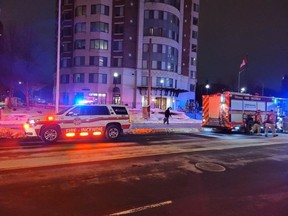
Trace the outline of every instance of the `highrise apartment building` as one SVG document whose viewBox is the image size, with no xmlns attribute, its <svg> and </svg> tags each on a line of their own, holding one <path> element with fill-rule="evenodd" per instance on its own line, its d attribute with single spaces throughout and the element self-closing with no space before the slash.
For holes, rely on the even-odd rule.
<svg viewBox="0 0 288 216">
<path fill-rule="evenodd" d="M 140 108 L 149 104 L 153 108 L 159 108 L 164 109 L 170 106 L 174 109 L 185 106 L 186 101 L 195 101 L 197 49 L 197 43 L 199 11 L 199 0 L 66 0 L 62 0 L 61 19 L 61 58 L 60 81 L 60 104 L 74 104 L 79 100 L 86 99 L 101 103 L 128 104 L 129 107 Z"/>
</svg>

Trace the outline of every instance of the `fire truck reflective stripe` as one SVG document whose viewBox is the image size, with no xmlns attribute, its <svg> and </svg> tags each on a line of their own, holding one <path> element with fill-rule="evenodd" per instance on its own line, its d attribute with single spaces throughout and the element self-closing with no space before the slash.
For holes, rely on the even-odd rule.
<svg viewBox="0 0 288 216">
<path fill-rule="evenodd" d="M 230 123 L 231 121 L 231 115 L 229 115 L 231 105 L 230 94 L 226 93 L 224 93 L 226 109 L 225 116 L 222 117 L 224 117 L 223 121 L 224 125 L 224 127 L 231 128 L 233 128 L 232 124 Z"/>
<path fill-rule="evenodd" d="M 202 96 L 202 105 L 203 103 L 202 107 L 203 107 L 202 126 L 204 126 L 208 124 L 209 114 L 209 96 Z"/>
</svg>

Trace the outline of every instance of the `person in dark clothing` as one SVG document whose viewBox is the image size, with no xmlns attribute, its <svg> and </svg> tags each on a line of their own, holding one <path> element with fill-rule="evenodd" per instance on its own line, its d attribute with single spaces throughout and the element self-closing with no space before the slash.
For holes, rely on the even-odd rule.
<svg viewBox="0 0 288 216">
<path fill-rule="evenodd" d="M 167 124 L 169 124 L 169 117 L 171 116 L 171 112 L 170 111 L 171 107 L 168 107 L 165 111 L 164 116 L 165 116 L 163 120 L 164 125 L 167 121 Z"/>
</svg>

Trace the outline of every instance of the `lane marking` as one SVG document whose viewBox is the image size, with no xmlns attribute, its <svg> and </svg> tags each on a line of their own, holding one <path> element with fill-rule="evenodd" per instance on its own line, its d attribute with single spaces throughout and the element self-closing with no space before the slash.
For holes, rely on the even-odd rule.
<svg viewBox="0 0 288 216">
<path fill-rule="evenodd" d="M 168 201 L 162 202 L 154 204 L 144 206 L 131 209 L 115 213 L 108 215 L 110 216 L 114 216 L 125 215 L 134 213 L 146 210 L 147 209 L 149 209 L 159 207 L 166 205 L 172 204 L 172 201 L 170 200 Z"/>
</svg>

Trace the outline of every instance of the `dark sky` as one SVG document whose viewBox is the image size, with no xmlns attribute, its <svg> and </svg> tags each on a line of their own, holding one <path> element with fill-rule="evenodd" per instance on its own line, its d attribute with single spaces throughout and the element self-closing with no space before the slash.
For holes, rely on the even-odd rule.
<svg viewBox="0 0 288 216">
<path fill-rule="evenodd" d="M 249 70 L 241 74 L 241 86 L 251 86 L 260 84 L 264 84 L 265 88 L 280 89 L 282 76 L 288 73 L 288 0 L 200 0 L 200 7 L 199 42 L 198 55 L 198 80 L 199 84 L 203 84 L 207 80 L 211 83 L 216 82 L 223 83 L 231 86 L 230 90 L 237 89 L 238 73 L 240 64 L 244 55 L 248 54 L 249 58 Z M 45 77 L 55 72 L 55 66 L 54 29 L 55 3 L 51 0 L 0 0 L 0 7 L 2 11 L 0 19 L 8 23 L 14 22 L 24 27 L 32 26 L 36 30 L 38 37 L 36 53 L 37 59 L 37 70 Z"/>
<path fill-rule="evenodd" d="M 48 82 L 49 83 L 53 83 L 53 76 L 56 70 L 55 63 L 56 48 L 54 48 L 55 42 L 55 6 L 54 1 L 50 0 L 0 0 L 0 9 L 1 7 L 0 19 L 4 26 L 4 35 L 8 30 L 11 26 L 16 26 L 17 31 L 26 32 L 32 31 L 34 42 L 31 47 L 31 51 L 33 56 L 33 64 L 31 64 L 31 74 L 38 80 L 42 83 Z M 17 73 L 21 73 L 21 63 L 14 67 Z M 33 75 L 37 73 L 37 78 Z"/>
<path fill-rule="evenodd" d="M 251 86 L 263 83 L 265 88 L 280 89 L 281 81 L 283 75 L 288 74 L 288 1 L 283 0 L 201 0 L 199 35 L 198 72 L 198 82 L 204 84 L 207 79 L 209 83 L 218 82 L 227 84 L 236 90 L 238 82 L 238 75 L 239 67 L 244 55 L 248 53 L 249 61 L 248 71 L 241 73 L 241 86 Z"/>
</svg>

